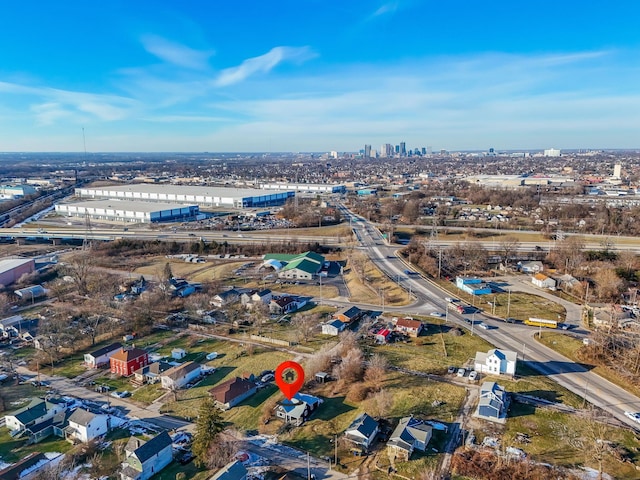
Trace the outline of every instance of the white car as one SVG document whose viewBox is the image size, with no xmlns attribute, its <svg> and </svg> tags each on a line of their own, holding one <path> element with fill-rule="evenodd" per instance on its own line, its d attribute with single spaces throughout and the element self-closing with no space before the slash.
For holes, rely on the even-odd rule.
<svg viewBox="0 0 640 480">
<path fill-rule="evenodd" d="M 464 368 L 460 368 L 459 370 L 458 368 L 457 375 L 459 377 L 464 377 L 466 373 L 466 369 Z"/>
<path fill-rule="evenodd" d="M 217 352 L 210 352 L 206 357 L 207 360 L 212 360 L 216 358 L 217 358 L 218 355 Z"/>
<path fill-rule="evenodd" d="M 484 323 L 481 323 L 480 322 L 479 327 L 484 329 L 487 330 L 490 328 L 489 325 L 488 325 Z"/>
<path fill-rule="evenodd" d="M 431 312 L 430 315 L 431 316 L 439 318 L 444 318 L 445 316 L 446 315 L 440 312 Z"/>
<path fill-rule="evenodd" d="M 640 423 L 640 412 L 632 412 L 626 411 L 624 412 L 625 416 L 638 423 Z"/>
<path fill-rule="evenodd" d="M 475 371 L 471 371 L 468 378 L 470 381 L 474 381 L 476 380 L 478 375 L 477 371 L 473 370 Z"/>
</svg>

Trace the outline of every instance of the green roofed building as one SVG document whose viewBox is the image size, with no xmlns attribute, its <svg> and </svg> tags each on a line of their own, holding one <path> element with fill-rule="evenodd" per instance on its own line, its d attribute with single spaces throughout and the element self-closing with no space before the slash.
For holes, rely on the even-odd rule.
<svg viewBox="0 0 640 480">
<path fill-rule="evenodd" d="M 276 270 L 280 278 L 291 279 L 299 279 L 310 280 L 319 274 L 324 265 L 325 261 L 323 256 L 314 252 L 309 251 L 299 255 L 281 254 L 266 254 L 263 258 L 264 261 L 263 268 L 272 268 Z"/>
</svg>

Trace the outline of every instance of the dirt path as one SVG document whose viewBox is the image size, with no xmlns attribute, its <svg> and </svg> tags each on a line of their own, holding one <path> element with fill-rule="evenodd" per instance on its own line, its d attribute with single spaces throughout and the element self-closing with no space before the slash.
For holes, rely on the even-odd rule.
<svg viewBox="0 0 640 480">
<path fill-rule="evenodd" d="M 465 421 L 470 415 L 477 401 L 478 393 L 478 388 L 467 389 L 467 394 L 465 399 L 451 428 L 450 439 L 444 450 L 445 454 L 437 471 L 440 476 L 435 478 L 448 478 L 449 476 L 452 457 L 454 452 L 461 442 L 465 426 Z"/>
</svg>

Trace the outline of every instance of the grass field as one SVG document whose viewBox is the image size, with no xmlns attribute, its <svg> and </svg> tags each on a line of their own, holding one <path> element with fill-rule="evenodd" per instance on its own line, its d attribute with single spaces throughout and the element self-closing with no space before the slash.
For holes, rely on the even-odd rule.
<svg viewBox="0 0 640 480">
<path fill-rule="evenodd" d="M 583 347 L 582 341 L 566 334 L 552 331 L 553 332 L 544 332 L 541 339 L 536 335 L 536 339 L 545 345 L 577 363 L 582 363 L 577 354 L 578 350 Z M 604 366 L 594 366 L 591 371 L 597 374 L 636 396 L 640 396 L 640 387 L 628 379 L 621 376 L 617 370 Z"/>
<path fill-rule="evenodd" d="M 341 237 L 345 240 L 351 236 L 351 228 L 347 225 L 340 224 L 336 225 L 332 225 L 320 227 L 295 228 L 291 229 L 282 229 L 262 230 L 258 233 L 261 235 L 274 235 L 281 236 L 285 235 L 294 238 L 298 236 L 337 237 Z"/>
<path fill-rule="evenodd" d="M 196 417 L 201 400 L 209 395 L 208 390 L 220 382 L 248 373 L 259 374 L 262 370 L 273 369 L 282 361 L 291 359 L 289 355 L 281 352 L 259 348 L 255 349 L 253 354 L 249 355 L 243 345 L 234 342 L 207 341 L 206 348 L 210 351 L 217 351 L 218 357 L 207 364 L 215 367 L 216 371 L 195 387 L 180 391 L 178 401 L 165 404 L 162 409 L 162 413 L 168 413 L 184 417 Z M 224 414 L 225 421 L 230 421 L 227 417 L 239 420 L 241 427 L 248 430 L 257 428 L 260 414 L 260 404 L 276 391 L 268 389 L 244 401 L 239 407 L 235 407 Z"/>
<path fill-rule="evenodd" d="M 0 410 L 0 412 L 17 410 L 28 404 L 32 397 L 36 396 L 42 393 L 40 389 L 29 384 L 18 385 L 18 381 L 14 380 L 12 381 L 7 381 L 2 384 L 2 395 L 4 406 L 4 410 Z"/>
<path fill-rule="evenodd" d="M 7 428 L 3 427 L 0 430 L 0 460 L 7 463 L 12 463 L 17 461 L 29 454 L 35 452 L 56 452 L 65 453 L 71 449 L 72 445 L 64 439 L 52 435 L 40 443 L 31 445 L 26 445 L 28 439 L 24 438 L 16 440 L 11 437 Z"/>
<path fill-rule="evenodd" d="M 473 361 L 476 351 L 486 351 L 492 348 L 491 344 L 477 336 L 472 336 L 468 330 L 462 330 L 463 334 L 457 337 L 450 333 L 451 327 L 440 320 L 430 319 L 425 333 L 420 337 L 412 339 L 410 344 L 399 343 L 384 345 L 377 345 L 370 347 L 372 352 L 383 354 L 394 365 L 412 370 L 439 374 L 446 372 L 448 365 L 461 366 Z"/>
<path fill-rule="evenodd" d="M 363 303 L 375 305 L 382 305 L 382 300 L 381 292 L 384 292 L 384 304 L 390 306 L 398 306 L 407 305 L 409 301 L 408 293 L 395 282 L 392 281 L 377 268 L 373 262 L 365 260 L 364 277 L 362 280 L 347 264 L 348 269 L 344 276 L 346 283 L 350 293 L 350 301 L 357 303 Z"/>
<path fill-rule="evenodd" d="M 567 466 L 584 465 L 597 469 L 597 465 L 589 455 L 597 438 L 601 438 L 616 445 L 622 445 L 629 454 L 633 463 L 623 463 L 615 460 L 609 455 L 605 456 L 604 470 L 615 478 L 640 479 L 640 472 L 634 467 L 640 459 L 639 455 L 640 443 L 636 435 L 627 430 L 603 427 L 603 435 L 595 437 L 593 423 L 579 416 L 565 414 L 545 409 L 536 409 L 535 413 L 531 412 L 532 407 L 515 403 L 512 407 L 503 438 L 503 445 L 522 448 L 533 460 Z M 518 433 L 528 434 L 531 442 L 526 444 L 519 443 L 516 439 Z M 575 439 L 582 439 L 585 443 L 581 446 L 576 444 Z M 569 434 L 565 435 L 561 433 L 565 428 Z M 574 437 L 573 442 L 567 437 Z"/>
</svg>

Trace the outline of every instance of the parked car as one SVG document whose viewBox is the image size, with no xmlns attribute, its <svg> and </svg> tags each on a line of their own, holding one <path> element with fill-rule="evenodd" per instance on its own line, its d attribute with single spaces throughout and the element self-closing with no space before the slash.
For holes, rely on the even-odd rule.
<svg viewBox="0 0 640 480">
<path fill-rule="evenodd" d="M 476 380 L 478 375 L 477 371 L 473 370 L 475 371 L 471 371 L 468 378 L 469 378 L 470 381 L 474 381 Z"/>
<path fill-rule="evenodd" d="M 268 373 L 270 374 L 267 374 L 260 378 L 263 383 L 266 383 L 274 380 L 275 377 L 274 374 Z"/>
<path fill-rule="evenodd" d="M 456 367 L 454 366 L 449 366 L 447 370 L 448 375 L 449 374 L 452 374 L 456 372 Z"/>
<path fill-rule="evenodd" d="M 185 465 L 192 461 L 194 458 L 194 456 L 192 452 L 188 451 L 189 452 L 186 452 L 178 458 L 179 463 L 183 465 Z"/>
<path fill-rule="evenodd" d="M 216 358 L 217 358 L 218 355 L 217 352 L 210 352 L 206 357 L 207 360 L 212 360 Z"/>
<path fill-rule="evenodd" d="M 464 377 L 466 373 L 466 369 L 464 368 L 459 368 L 457 372 L 457 376 L 460 377 Z"/>
</svg>

